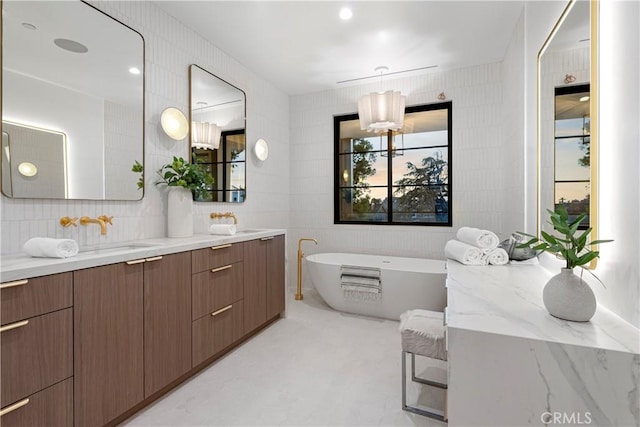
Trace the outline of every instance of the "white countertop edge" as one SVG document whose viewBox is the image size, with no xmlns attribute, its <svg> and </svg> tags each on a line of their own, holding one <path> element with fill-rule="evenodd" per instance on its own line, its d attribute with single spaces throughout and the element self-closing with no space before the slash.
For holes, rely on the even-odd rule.
<svg viewBox="0 0 640 427">
<path fill-rule="evenodd" d="M 503 336 L 615 351 L 626 353 L 640 354 L 640 330 L 629 323 L 599 303 L 596 313 L 590 322 L 572 322 L 553 317 L 544 308 L 541 295 L 543 286 L 551 275 L 548 271 L 537 265 L 521 265 L 470 267 L 448 261 L 448 293 L 447 328 L 486 333 Z M 474 281 L 466 284 L 461 281 Z M 516 282 L 509 282 L 515 278 Z"/>
<path fill-rule="evenodd" d="M 147 239 L 125 242 L 111 242 L 103 247 L 116 246 L 124 246 L 128 244 L 149 245 L 133 248 L 125 248 L 102 253 L 82 252 L 73 257 L 61 259 L 57 258 L 34 258 L 23 254 L 3 256 L 0 257 L 0 282 L 7 282 L 94 267 L 156 256 L 166 255 L 232 243 L 237 243 L 245 241 L 286 234 L 286 229 L 265 229 L 248 232 L 239 232 L 232 236 L 222 235 L 199 234 L 186 238 L 159 238 Z"/>
</svg>

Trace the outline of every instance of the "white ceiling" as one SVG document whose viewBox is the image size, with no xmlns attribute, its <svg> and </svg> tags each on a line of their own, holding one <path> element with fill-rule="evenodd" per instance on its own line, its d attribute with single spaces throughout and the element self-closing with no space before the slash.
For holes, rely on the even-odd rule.
<svg viewBox="0 0 640 427">
<path fill-rule="evenodd" d="M 374 69 L 381 65 L 387 66 L 390 73 L 436 65 L 437 68 L 395 75 L 401 77 L 498 61 L 502 60 L 523 7 L 524 1 L 238 1 L 171 1 L 154 1 L 161 8 L 254 72 L 265 78 L 290 95 L 307 93 L 374 81 L 364 80 L 348 83 L 336 83 L 340 81 L 375 75 Z M 337 15 L 343 6 L 350 6 L 354 17 L 349 21 L 341 21 Z"/>
</svg>

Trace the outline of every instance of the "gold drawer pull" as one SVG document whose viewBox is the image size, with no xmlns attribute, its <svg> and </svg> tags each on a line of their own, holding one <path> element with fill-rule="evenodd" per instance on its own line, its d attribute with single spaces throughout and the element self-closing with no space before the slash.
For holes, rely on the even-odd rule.
<svg viewBox="0 0 640 427">
<path fill-rule="evenodd" d="M 229 265 L 224 266 L 217 268 L 211 269 L 212 274 L 213 273 L 229 269 L 233 267 L 233 265 L 231 264 Z"/>
<path fill-rule="evenodd" d="M 211 314 L 212 317 L 216 317 L 215 316 L 224 312 L 232 308 L 232 304 L 227 306 L 212 313 Z"/>
<path fill-rule="evenodd" d="M 223 245 L 222 245 L 211 247 L 212 250 L 216 250 L 221 249 L 228 248 L 232 246 L 232 244 L 225 244 Z"/>
<path fill-rule="evenodd" d="M 160 256 L 155 256 L 157 257 L 152 257 L 144 259 L 148 262 L 157 261 L 162 259 L 164 257 Z"/>
<path fill-rule="evenodd" d="M 5 289 L 24 285 L 28 283 L 28 279 L 24 279 L 24 280 L 15 281 L 11 282 L 3 283 L 5 284 L 0 285 L 0 289 Z"/>
<path fill-rule="evenodd" d="M 275 239 L 274 238 L 274 236 L 270 236 L 268 237 L 264 237 L 260 239 L 262 241 L 266 241 Z"/>
<path fill-rule="evenodd" d="M 28 404 L 29 402 L 29 398 L 20 401 L 1 410 L 0 411 L 0 417 L 5 415 L 18 409 Z"/>
<path fill-rule="evenodd" d="M 15 329 L 21 327 L 26 326 L 29 322 L 29 320 L 26 320 L 22 321 L 0 327 L 0 332 L 3 332 Z"/>
<path fill-rule="evenodd" d="M 144 259 L 137 259 L 139 260 L 126 261 L 126 264 L 129 265 L 133 265 L 143 263 L 147 260 Z"/>
</svg>

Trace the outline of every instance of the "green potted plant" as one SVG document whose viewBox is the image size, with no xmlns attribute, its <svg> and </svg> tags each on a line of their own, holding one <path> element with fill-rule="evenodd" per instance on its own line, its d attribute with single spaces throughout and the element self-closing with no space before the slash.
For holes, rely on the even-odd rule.
<svg viewBox="0 0 640 427">
<path fill-rule="evenodd" d="M 160 178 L 155 184 L 165 186 L 169 189 L 167 217 L 168 223 L 168 237 L 190 237 L 193 233 L 193 203 L 194 195 L 197 200 L 210 200 L 209 190 L 214 181 L 213 177 L 201 165 L 191 163 L 179 157 L 174 156 L 172 162 L 164 165 L 157 172 Z"/>
<path fill-rule="evenodd" d="M 532 238 L 518 248 L 529 247 L 536 251 L 547 251 L 566 261 L 565 266 L 558 275 L 552 277 L 546 285 L 543 291 L 543 301 L 546 308 L 553 316 L 572 321 L 588 321 L 595 314 L 596 308 L 595 295 L 589 286 L 578 276 L 574 274 L 574 268 L 583 267 L 599 256 L 599 251 L 590 249 L 590 247 L 601 243 L 611 242 L 613 240 L 599 240 L 589 241 L 588 238 L 593 228 L 588 228 L 579 234 L 579 226 L 586 217 L 583 213 L 571 221 L 565 206 L 560 206 L 554 211 L 548 210 L 551 223 L 560 236 L 541 231 L 542 239 L 525 233 L 520 233 Z"/>
</svg>

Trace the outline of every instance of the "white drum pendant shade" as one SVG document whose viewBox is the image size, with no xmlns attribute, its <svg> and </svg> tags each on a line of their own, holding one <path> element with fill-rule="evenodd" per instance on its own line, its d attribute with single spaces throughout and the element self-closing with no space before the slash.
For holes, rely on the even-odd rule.
<svg viewBox="0 0 640 427">
<path fill-rule="evenodd" d="M 361 129 L 369 131 L 382 132 L 389 130 L 397 130 L 401 129 L 403 125 L 406 99 L 399 91 L 394 91 L 390 90 L 385 92 L 374 92 L 364 96 L 358 101 L 358 111 Z"/>
</svg>

